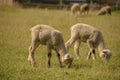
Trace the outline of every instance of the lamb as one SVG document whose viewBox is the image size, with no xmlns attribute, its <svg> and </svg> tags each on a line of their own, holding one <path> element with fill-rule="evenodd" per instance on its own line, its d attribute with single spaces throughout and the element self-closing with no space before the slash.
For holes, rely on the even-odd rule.
<svg viewBox="0 0 120 80">
<path fill-rule="evenodd" d="M 80 12 L 81 14 L 87 12 L 87 15 L 89 10 L 89 6 L 86 2 L 84 5 L 83 3 L 80 7 Z"/>
<path fill-rule="evenodd" d="M 61 67 L 62 67 L 62 63 L 63 63 L 68 67 L 70 67 L 72 63 L 73 59 L 73 57 L 68 53 L 66 47 L 65 49 L 65 45 L 64 42 L 63 37 L 60 31 L 57 30 L 48 25 L 40 24 L 42 25 L 38 24 L 40 25 L 37 25 L 33 27 L 30 29 L 32 37 L 31 41 L 31 45 L 30 45 L 28 50 L 29 52 L 28 60 L 33 67 L 35 67 L 36 62 L 35 61 L 34 57 L 34 53 L 37 47 L 41 44 L 41 45 L 45 45 L 47 46 L 48 60 L 48 67 L 52 66 L 51 65 L 50 61 L 52 54 L 51 56 L 51 51 L 54 50 L 56 51 L 60 66 Z"/>
<path fill-rule="evenodd" d="M 98 49 L 99 53 L 100 53 L 100 57 L 105 61 L 109 61 L 110 58 L 112 54 L 110 50 L 106 48 L 104 41 L 103 36 L 101 31 L 97 29 L 92 26 L 86 24 L 80 23 L 76 24 L 71 27 L 71 37 L 65 44 L 67 49 L 69 49 L 70 46 L 74 43 L 75 43 L 74 48 L 74 49 L 75 52 L 78 60 L 80 58 L 79 51 L 80 44 L 81 42 L 85 42 L 87 43 L 90 50 L 88 54 L 87 59 L 90 59 L 91 55 L 92 54 L 94 61 L 96 58 L 95 53 L 95 49 Z"/>
<path fill-rule="evenodd" d="M 76 3 L 72 5 L 71 10 L 72 14 L 75 16 L 77 16 L 80 12 L 80 5 L 77 3 Z"/>
<path fill-rule="evenodd" d="M 102 15 L 107 14 L 111 15 L 111 7 L 109 6 L 104 6 L 106 7 L 102 7 L 98 12 L 97 15 Z"/>
</svg>

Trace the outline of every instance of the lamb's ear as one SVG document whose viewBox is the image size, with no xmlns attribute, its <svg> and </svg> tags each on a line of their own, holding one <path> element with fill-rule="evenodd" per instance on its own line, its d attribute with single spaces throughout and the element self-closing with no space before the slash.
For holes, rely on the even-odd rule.
<svg viewBox="0 0 120 80">
<path fill-rule="evenodd" d="M 111 53 L 110 55 L 109 50 L 103 50 L 102 52 L 104 53 L 104 57 L 111 56 Z"/>
<path fill-rule="evenodd" d="M 106 49 L 101 52 L 105 53 L 110 53 L 112 52 L 108 49 Z"/>
<path fill-rule="evenodd" d="M 66 55 L 67 60 L 68 59 L 72 57 L 71 56 L 68 52 Z"/>
<path fill-rule="evenodd" d="M 101 51 L 104 53 L 107 53 L 107 51 L 105 50 Z"/>
<path fill-rule="evenodd" d="M 101 51 L 104 53 L 103 56 L 104 57 L 108 56 L 107 55 L 107 51 L 105 50 Z"/>
</svg>

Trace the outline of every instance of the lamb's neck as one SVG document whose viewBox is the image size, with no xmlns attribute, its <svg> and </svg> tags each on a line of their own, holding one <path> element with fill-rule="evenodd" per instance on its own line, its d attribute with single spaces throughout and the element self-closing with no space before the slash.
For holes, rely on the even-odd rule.
<svg viewBox="0 0 120 80">
<path fill-rule="evenodd" d="M 59 46 L 58 49 L 58 54 L 59 52 L 60 56 L 64 56 L 67 52 L 66 48 L 64 47 L 66 46 Z"/>
<path fill-rule="evenodd" d="M 101 41 L 98 45 L 98 49 L 100 53 L 102 51 L 107 48 L 106 47 L 106 46 L 103 40 L 102 43 Z"/>
</svg>

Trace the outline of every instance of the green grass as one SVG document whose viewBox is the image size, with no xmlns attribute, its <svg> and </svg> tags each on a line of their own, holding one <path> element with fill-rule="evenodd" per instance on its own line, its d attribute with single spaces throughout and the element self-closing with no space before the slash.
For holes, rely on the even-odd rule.
<svg viewBox="0 0 120 80">
<path fill-rule="evenodd" d="M 87 15 L 81 15 L 77 18 L 73 17 L 70 12 L 71 11 L 59 10 L 38 9 L 28 9 L 5 7 L 1 7 L 0 5 L 0 80 L 120 80 L 120 28 L 120 11 L 113 12 L 111 16 L 107 15 L 101 16 L 96 16 L 96 12 L 91 12 Z M 51 60 L 52 64 L 51 68 L 47 68 L 47 54 L 46 47 L 44 46 L 39 46 L 35 53 L 35 58 L 37 63 L 37 67 L 36 68 L 32 68 L 28 62 L 27 60 L 28 54 L 28 47 L 30 43 L 31 37 L 31 35 L 29 29 L 33 26 L 37 24 L 48 24 L 61 31 L 64 37 L 66 43 L 70 36 L 70 29 L 68 28 L 77 23 L 84 23 L 92 25 L 96 27 L 102 31 L 104 36 L 105 41 L 107 46 L 112 52 L 113 54 L 111 60 L 107 63 L 102 61 L 100 57 L 99 58 L 99 54 L 97 51 L 97 58 L 94 62 L 92 59 L 88 60 L 86 60 L 88 50 L 87 44 L 82 43 L 81 46 L 80 50 L 81 54 L 81 59 L 79 60 L 74 59 L 73 65 L 71 69 L 63 68 L 59 68 L 57 58 L 55 52 L 53 51 L 52 59 Z M 70 48 L 70 52 L 76 59 L 73 49 L 73 47 Z"/>
</svg>

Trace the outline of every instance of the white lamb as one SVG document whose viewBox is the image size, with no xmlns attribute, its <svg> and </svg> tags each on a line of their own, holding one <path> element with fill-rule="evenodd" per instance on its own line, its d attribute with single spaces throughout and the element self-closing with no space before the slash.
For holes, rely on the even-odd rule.
<svg viewBox="0 0 120 80">
<path fill-rule="evenodd" d="M 80 23 L 76 24 L 71 27 L 71 38 L 65 43 L 66 45 L 67 50 L 70 46 L 72 44 L 75 42 L 74 49 L 74 50 L 76 54 L 78 60 L 80 58 L 79 51 L 80 43 L 83 42 L 87 42 L 88 46 L 89 46 L 90 50 L 88 54 L 87 58 L 88 60 L 91 56 L 91 54 L 93 55 L 93 59 L 95 59 L 95 48 L 97 48 L 100 54 L 100 56 L 103 60 L 108 61 L 110 59 L 111 55 L 112 55 L 110 50 L 106 48 L 104 41 L 103 36 L 101 32 L 102 31 L 100 31 L 92 26 L 86 24 Z"/>
<path fill-rule="evenodd" d="M 109 6 L 105 6 L 103 7 L 98 11 L 97 15 L 102 15 L 107 14 L 111 15 L 111 7 Z"/>
<path fill-rule="evenodd" d="M 61 62 L 65 63 L 67 66 L 68 67 L 70 67 L 72 63 L 73 59 L 73 58 L 68 52 L 67 54 L 67 50 L 66 50 L 62 34 L 61 33 L 61 32 L 47 25 L 37 25 L 35 26 L 30 29 L 32 36 L 31 45 L 29 47 L 29 53 L 28 60 L 34 68 L 36 62 L 35 61 L 34 56 L 34 52 L 37 47 L 41 44 L 41 45 L 45 45 L 47 46 L 48 60 L 48 67 L 50 67 L 51 63 L 50 64 L 51 54 L 52 49 L 56 51 L 58 58 L 60 66 L 62 66 L 62 63 Z"/>
<path fill-rule="evenodd" d="M 89 4 L 85 3 L 86 4 L 82 4 L 80 7 L 80 12 L 81 14 L 86 12 L 88 15 L 89 8 L 90 10 Z"/>
<path fill-rule="evenodd" d="M 76 3 L 71 6 L 71 11 L 74 16 L 77 16 L 80 12 L 80 4 Z"/>
</svg>

